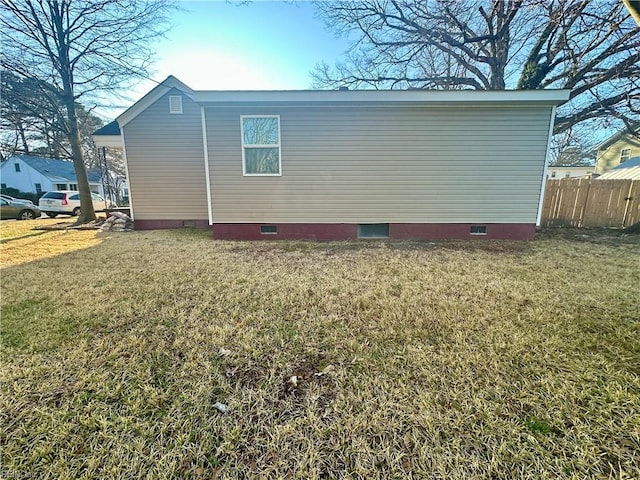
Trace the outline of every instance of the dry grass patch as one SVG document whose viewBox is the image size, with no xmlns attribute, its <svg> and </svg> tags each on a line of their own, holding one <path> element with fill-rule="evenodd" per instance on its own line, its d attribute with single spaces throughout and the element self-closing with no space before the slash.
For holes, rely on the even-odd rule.
<svg viewBox="0 0 640 480">
<path fill-rule="evenodd" d="M 34 475 L 39 478 L 500 478 L 640 478 L 640 346 L 639 293 L 640 240 L 617 235 L 561 238 L 546 236 L 535 242 L 440 242 L 436 243 L 352 242 L 214 242 L 208 232 L 184 230 L 109 235 L 98 247 L 4 269 L 2 296 L 2 467 L 6 476 Z M 225 414 L 216 409 L 216 401 L 229 406 Z"/>
</svg>

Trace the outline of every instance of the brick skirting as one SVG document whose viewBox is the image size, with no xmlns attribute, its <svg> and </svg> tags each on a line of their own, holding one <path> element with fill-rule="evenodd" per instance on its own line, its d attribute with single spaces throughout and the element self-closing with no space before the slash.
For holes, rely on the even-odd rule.
<svg viewBox="0 0 640 480">
<path fill-rule="evenodd" d="M 437 223 L 419 224 L 391 223 L 389 227 L 389 239 L 396 240 L 429 240 L 452 239 L 497 239 L 530 240 L 534 239 L 536 228 L 535 224 L 476 223 L 470 224 Z M 298 240 L 352 240 L 358 238 L 358 224 L 291 224 L 269 223 L 241 224 L 217 223 L 213 226 L 213 238 L 224 240 L 273 240 L 277 239 Z M 476 235 L 470 233 L 472 226 L 486 226 L 486 234 Z M 277 233 L 261 233 L 261 226 L 275 226 Z"/>
</svg>

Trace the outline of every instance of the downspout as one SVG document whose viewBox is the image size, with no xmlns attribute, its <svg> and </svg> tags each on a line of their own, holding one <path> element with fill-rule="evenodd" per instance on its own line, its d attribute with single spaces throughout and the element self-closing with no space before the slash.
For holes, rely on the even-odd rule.
<svg viewBox="0 0 640 480">
<path fill-rule="evenodd" d="M 206 127 L 206 121 L 205 110 L 204 106 L 201 106 L 201 118 L 202 134 L 203 142 L 205 178 L 206 184 L 207 205 L 208 211 L 208 221 L 210 226 L 213 225 L 212 200 L 211 195 L 209 164 L 208 145 Z"/>
<path fill-rule="evenodd" d="M 540 227 L 545 193 L 547 180 L 548 168 L 549 161 L 550 157 L 551 147 L 551 142 L 553 134 L 553 130 L 555 118 L 556 110 L 556 106 L 554 105 L 551 110 L 547 143 L 544 166 L 542 178 L 538 209 L 536 221 L 536 227 Z"/>
</svg>

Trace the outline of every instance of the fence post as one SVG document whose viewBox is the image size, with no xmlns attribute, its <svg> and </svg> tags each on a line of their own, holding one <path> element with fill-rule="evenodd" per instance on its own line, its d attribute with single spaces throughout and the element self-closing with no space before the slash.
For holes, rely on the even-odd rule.
<svg viewBox="0 0 640 480">
<path fill-rule="evenodd" d="M 622 220 L 621 228 L 625 228 L 626 224 L 626 220 L 628 215 L 631 204 L 632 197 L 632 193 L 634 184 L 633 179 L 630 183 L 629 188 L 627 195 L 624 200 L 625 200 L 625 209 Z"/>
</svg>

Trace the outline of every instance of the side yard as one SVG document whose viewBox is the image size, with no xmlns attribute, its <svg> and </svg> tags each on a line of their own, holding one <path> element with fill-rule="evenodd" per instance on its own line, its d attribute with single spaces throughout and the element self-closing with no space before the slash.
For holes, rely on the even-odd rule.
<svg viewBox="0 0 640 480">
<path fill-rule="evenodd" d="M 48 232 L 42 235 L 7 234 L 3 223 L 0 399 L 1 469 L 3 478 L 444 478 L 451 479 L 484 478 L 640 478 L 640 237 L 605 232 L 543 233 L 535 242 L 216 242 L 205 232 L 188 230 L 101 234 L 94 232 Z M 14 256 L 22 241 L 40 252 L 17 261 Z"/>
</svg>

